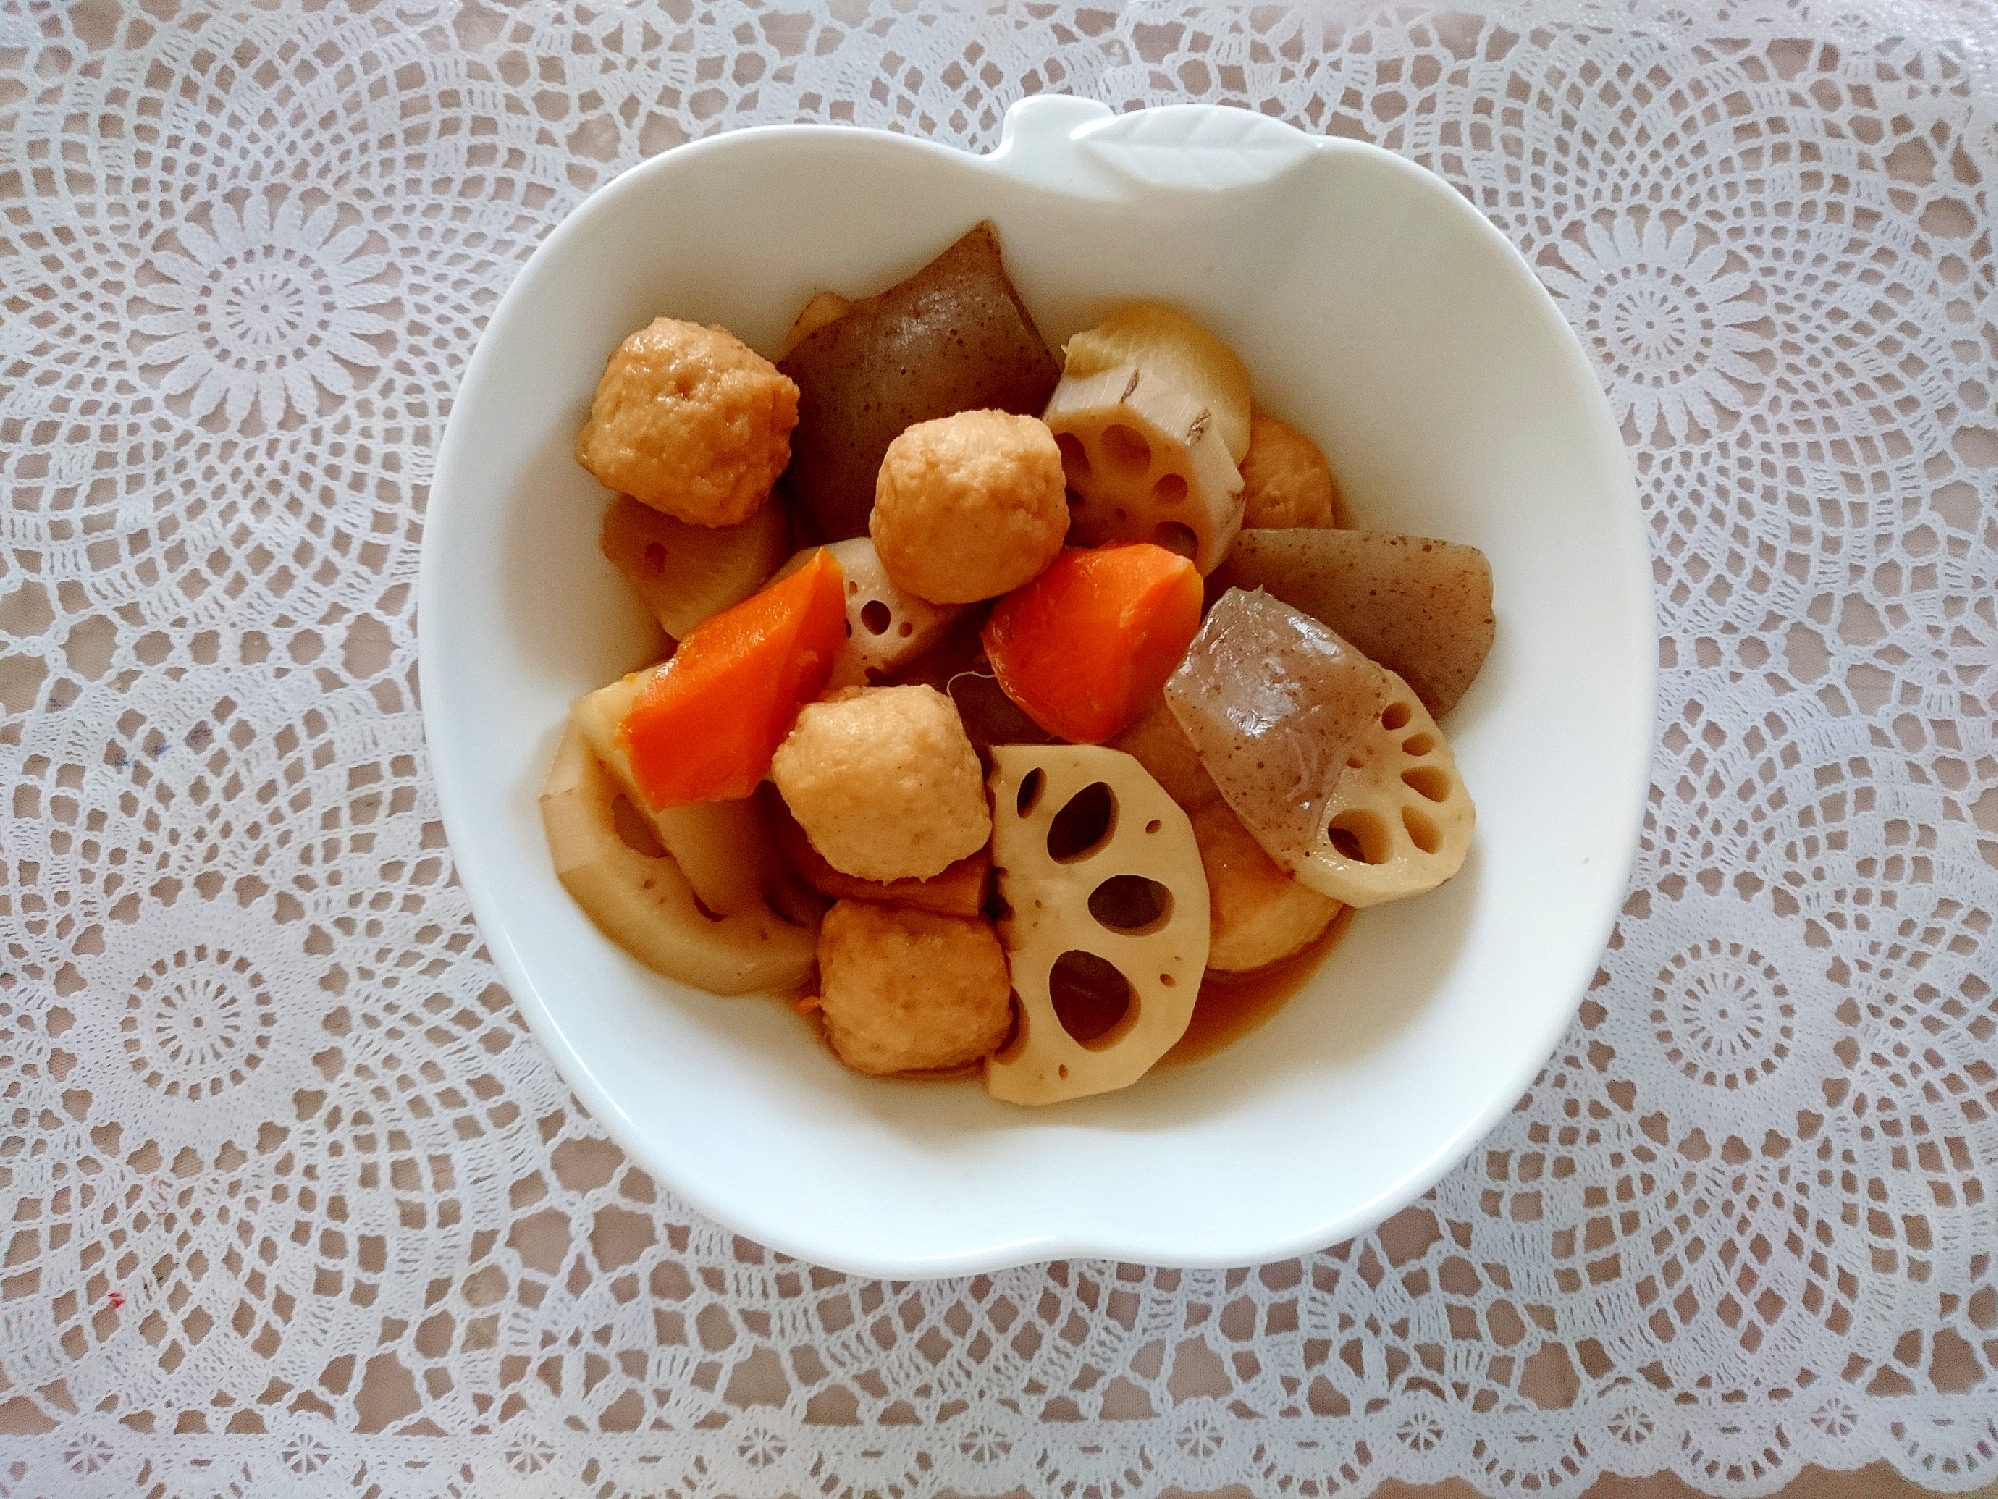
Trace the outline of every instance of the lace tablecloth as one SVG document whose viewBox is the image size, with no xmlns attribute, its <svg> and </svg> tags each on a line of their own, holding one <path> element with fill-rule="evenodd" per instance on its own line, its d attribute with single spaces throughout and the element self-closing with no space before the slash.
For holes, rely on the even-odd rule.
<svg viewBox="0 0 1998 1499">
<path fill-rule="evenodd" d="M 956 12 L 930 0 L 797 0 L 794 6 L 259 2 L 225 14 L 170 0 L 18 0 L 0 13 L 0 854 L 0 1494 L 276 1495 L 1141 1494 L 1242 1483 L 1261 1495 L 1365 1494 L 1387 1478 L 1573 1494 L 1601 1475 L 1668 1471 L 1715 1495 L 1770 1492 L 1803 1470 L 1885 1460 L 1926 1487 L 1964 1491 L 1998 1477 L 1998 593 L 1998 323 L 1991 182 L 1998 171 L 1998 21 L 1985 6 L 1621 5 L 1471 16 L 1044 2 Z M 624 1160 L 574 1102 L 493 978 L 437 824 L 415 697 L 413 591 L 429 469 L 454 388 L 488 310 L 542 234 L 589 191 L 646 154 L 754 120 L 880 125 L 987 149 L 1011 100 L 1046 89 L 1112 103 L 1223 100 L 1387 146 L 1443 174 L 1519 245 L 1592 350 L 1631 449 L 1654 550 L 1664 669 L 1653 791 L 1628 905 L 1572 1030 L 1510 1119 L 1437 1189 L 1375 1233 L 1303 1260 L 1214 1274 L 1075 1262 L 923 1286 L 866 1283 L 780 1259 L 697 1218 Z"/>
</svg>

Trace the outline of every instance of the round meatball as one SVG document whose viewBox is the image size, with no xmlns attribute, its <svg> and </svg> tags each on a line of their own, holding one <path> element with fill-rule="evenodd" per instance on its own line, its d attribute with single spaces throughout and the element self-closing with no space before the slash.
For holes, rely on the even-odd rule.
<svg viewBox="0 0 1998 1499">
<path fill-rule="evenodd" d="M 1308 437 L 1258 409 L 1252 413 L 1249 447 L 1240 467 L 1245 505 L 1242 527 L 1252 529 L 1326 528 L 1341 524 L 1338 486 L 1321 451 Z"/>
<path fill-rule="evenodd" d="M 821 979 L 820 1011 L 829 1043 L 842 1062 L 860 1072 L 875 1075 L 961 1066 L 987 1055 L 1006 1042 L 1012 1026 L 1009 968 L 994 929 L 986 921 L 841 899 L 824 917 L 816 947 Z"/>
<path fill-rule="evenodd" d="M 899 588 L 935 604 L 969 603 L 1002 595 L 1037 576 L 1060 551 L 1070 521 L 1060 450 L 1046 425 L 1036 418 L 980 409 L 907 427 L 889 446 L 878 473 L 869 529 L 884 567 Z"/>
<path fill-rule="evenodd" d="M 789 436 L 797 422 L 799 390 L 790 379 L 723 328 L 661 318 L 627 338 L 610 357 L 576 447 L 577 460 L 605 485 L 685 522 L 714 527 L 738 525 L 757 511 L 789 461 Z"/>
<path fill-rule="evenodd" d="M 771 776 L 793 815 L 819 853 L 839 872 L 867 880 L 927 879 L 988 843 L 991 825 L 980 764 L 954 704 L 931 686 L 850 688 L 821 703 L 807 705 L 773 759 Z"/>
</svg>

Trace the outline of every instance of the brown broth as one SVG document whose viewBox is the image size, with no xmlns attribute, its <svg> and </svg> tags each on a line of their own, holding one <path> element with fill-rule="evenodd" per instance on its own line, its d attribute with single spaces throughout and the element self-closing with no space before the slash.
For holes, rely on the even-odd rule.
<svg viewBox="0 0 1998 1499">
<path fill-rule="evenodd" d="M 1254 972 L 1236 975 L 1211 972 L 1203 979 L 1192 1019 L 1185 1033 L 1155 1066 L 1162 1068 L 1198 1062 L 1262 1026 L 1292 998 L 1329 955 L 1351 922 L 1354 908 L 1344 906 L 1319 936 L 1296 954 Z"/>
</svg>

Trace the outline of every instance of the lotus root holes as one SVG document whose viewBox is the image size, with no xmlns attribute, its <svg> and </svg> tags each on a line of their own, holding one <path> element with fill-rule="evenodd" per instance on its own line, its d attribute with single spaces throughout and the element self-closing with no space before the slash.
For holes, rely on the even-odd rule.
<svg viewBox="0 0 1998 1499">
<path fill-rule="evenodd" d="M 1441 835 L 1436 825 L 1426 812 L 1416 806 L 1407 806 L 1402 809 L 1402 823 L 1411 841 L 1424 855 L 1435 855 L 1441 847 Z"/>
<path fill-rule="evenodd" d="M 1016 813 L 1022 819 L 1029 817 L 1038 805 L 1045 783 L 1045 773 L 1039 769 L 1033 769 L 1022 779 L 1016 794 Z"/>
<path fill-rule="evenodd" d="M 1151 461 L 1150 445 L 1142 434 L 1125 425 L 1113 423 L 1103 429 L 1100 441 L 1102 458 L 1110 468 L 1130 472 L 1140 472 L 1149 468 Z"/>
<path fill-rule="evenodd" d="M 1090 895 L 1087 904 L 1091 916 L 1105 928 L 1120 935 L 1143 936 L 1162 929 L 1171 918 L 1174 901 L 1169 887 L 1140 875 L 1126 874 L 1114 876 L 1101 882 Z"/>
<path fill-rule="evenodd" d="M 1065 432 L 1055 435 L 1065 475 L 1071 484 L 1078 479 L 1087 477 L 1091 470 L 1091 465 L 1086 448 L 1081 439 L 1072 433 Z M 1071 504 L 1077 501 L 1077 496 L 1070 495 Z"/>
<path fill-rule="evenodd" d="M 1419 795 L 1431 802 L 1440 803 L 1448 800 L 1451 785 L 1449 777 L 1439 769 L 1431 766 L 1415 766 L 1402 772 L 1401 780 Z"/>
<path fill-rule="evenodd" d="M 1328 836 L 1334 847 L 1345 857 L 1356 862 L 1372 865 L 1385 864 L 1392 857 L 1392 837 L 1385 821 L 1373 810 L 1366 808 L 1351 808 L 1342 812 L 1328 827 Z"/>
<path fill-rule="evenodd" d="M 1115 1045 L 1136 1015 L 1133 986 L 1114 964 L 1097 954 L 1077 949 L 1064 952 L 1053 965 L 1049 979 L 1050 995 L 1057 1019 L 1074 1042 L 1095 1052 Z"/>
<path fill-rule="evenodd" d="M 1116 802 L 1109 786 L 1102 782 L 1094 782 L 1075 794 L 1051 820 L 1047 837 L 1048 858 L 1059 864 L 1072 864 L 1088 857 L 1100 849 L 1114 834 L 1116 822 Z"/>
</svg>

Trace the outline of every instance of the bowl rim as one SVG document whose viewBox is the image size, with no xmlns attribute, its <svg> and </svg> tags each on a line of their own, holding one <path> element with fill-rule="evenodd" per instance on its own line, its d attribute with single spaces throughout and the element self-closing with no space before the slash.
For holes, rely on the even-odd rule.
<svg viewBox="0 0 1998 1499">
<path fill-rule="evenodd" d="M 1448 182 L 1419 164 L 1367 141 L 1307 134 L 1286 122 L 1230 106 L 1179 103 L 1117 114 L 1099 103 L 1063 95 L 1034 95 L 1008 109 L 997 148 L 983 154 L 893 130 L 834 124 L 787 123 L 744 127 L 676 146 L 630 167 L 582 199 L 537 245 L 494 306 L 460 378 L 433 467 L 417 580 L 417 662 L 426 750 L 452 864 L 498 974 L 564 1082 L 632 1161 L 709 1220 L 787 1255 L 858 1276 L 913 1281 L 987 1272 L 1054 1259 L 1087 1258 L 1186 1268 L 1236 1267 L 1297 1257 L 1366 1231 L 1421 1196 L 1466 1158 L 1531 1084 L 1569 1026 L 1615 925 L 1640 841 L 1656 738 L 1658 627 L 1649 556 L 1630 459 L 1597 373 L 1577 335 L 1516 245 Z M 1617 775 L 1626 783 L 1611 803 L 1629 808 L 1604 862 L 1616 875 L 1585 928 L 1595 936 L 1561 988 L 1569 1003 L 1553 1007 L 1481 1106 L 1400 1178 L 1371 1197 L 1282 1234 L 1239 1230 L 1224 1221 L 1204 1224 L 1200 1245 L 1184 1253 L 1132 1242 L 1108 1242 L 1058 1224 L 944 1253 L 899 1256 L 812 1233 L 757 1204 L 719 1199 L 664 1160 L 579 1054 L 534 981 L 493 890 L 501 875 L 462 858 L 460 832 L 482 812 L 451 771 L 461 736 L 442 710 L 441 665 L 425 622 L 441 616 L 446 586 L 438 520 L 451 510 L 471 420 L 461 396 L 483 377 L 494 355 L 491 332 L 533 295 L 547 266 L 615 202 L 652 191 L 654 179 L 682 170 L 693 159 L 779 141 L 802 142 L 837 134 L 1051 185 L 1032 173 L 1035 145 L 1049 130 L 1176 117 L 1182 126 L 1216 116 L 1245 117 L 1293 136 L 1298 154 L 1357 153 L 1379 162 L 1446 206 L 1527 287 L 1565 367 L 1590 405 L 1588 428 L 1615 454 L 1618 567 L 1643 586 L 1639 658 L 1643 753 L 1630 756 Z"/>
</svg>

